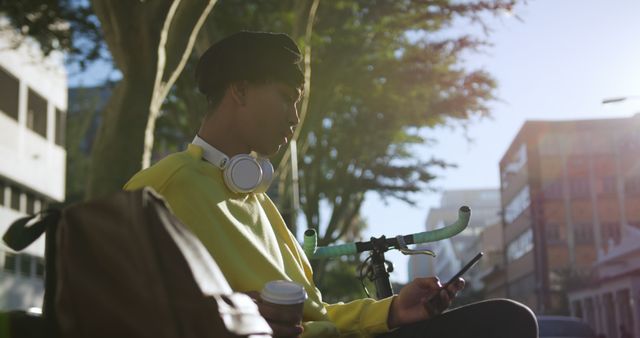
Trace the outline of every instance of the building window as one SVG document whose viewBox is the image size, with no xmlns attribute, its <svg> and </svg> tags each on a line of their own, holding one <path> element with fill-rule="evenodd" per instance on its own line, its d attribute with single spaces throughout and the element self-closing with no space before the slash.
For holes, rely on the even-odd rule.
<svg viewBox="0 0 640 338">
<path fill-rule="evenodd" d="M 619 330 L 616 326 L 616 311 L 615 307 L 612 293 L 606 293 L 601 295 L 601 313 L 603 314 L 604 324 L 606 324 L 607 332 L 606 336 L 611 337 L 617 337 L 616 332 Z"/>
<path fill-rule="evenodd" d="M 620 242 L 621 234 L 620 227 L 619 223 L 615 222 L 611 222 L 607 223 L 602 224 L 602 237 L 607 243 L 612 240 L 615 244 Z"/>
<path fill-rule="evenodd" d="M 594 239 L 593 232 L 593 226 L 589 223 L 583 223 L 575 225 L 574 230 L 574 236 L 577 244 L 593 244 Z"/>
<path fill-rule="evenodd" d="M 545 225 L 546 238 L 549 244 L 552 244 L 561 242 L 559 227 L 559 225 L 554 223 L 550 223 Z"/>
<path fill-rule="evenodd" d="M 508 287 L 509 289 L 509 294 L 514 296 L 515 299 L 523 300 L 535 290 L 535 279 L 534 275 L 528 275 L 513 282 L 509 283 Z"/>
<path fill-rule="evenodd" d="M 22 254 L 18 255 L 19 260 L 18 261 L 19 269 L 19 273 L 24 276 L 28 276 L 27 277 L 31 275 L 31 256 L 27 254 Z"/>
<path fill-rule="evenodd" d="M 562 194 L 562 181 L 553 181 L 545 186 L 543 190 L 543 192 L 544 198 L 549 199 L 561 199 L 563 195 Z"/>
<path fill-rule="evenodd" d="M 625 181 L 625 193 L 629 195 L 636 195 L 640 194 L 640 177 L 631 177 Z"/>
<path fill-rule="evenodd" d="M 513 199 L 507 206 L 505 210 L 505 219 L 508 223 L 512 223 L 522 212 L 528 208 L 530 204 L 529 187 L 525 186 Z"/>
<path fill-rule="evenodd" d="M 47 101 L 41 96 L 31 89 L 29 89 L 28 94 L 27 121 L 27 127 L 37 133 L 46 138 L 47 126 Z"/>
<path fill-rule="evenodd" d="M 640 136 L 638 136 L 636 132 L 629 134 L 628 134 L 623 137 L 621 141 L 622 145 L 622 148 L 627 151 L 632 150 L 639 149 L 640 147 Z"/>
<path fill-rule="evenodd" d="M 507 258 L 509 262 L 515 261 L 529 252 L 533 249 L 533 236 L 532 229 L 528 229 L 511 242 L 510 242 L 507 248 Z"/>
<path fill-rule="evenodd" d="M 577 177 L 579 178 L 574 178 L 570 180 L 570 194 L 572 198 L 585 198 L 589 196 L 589 183 L 588 178 L 582 177 Z"/>
<path fill-rule="evenodd" d="M 592 298 L 587 298 L 586 297 L 585 302 L 586 321 L 590 323 L 594 323 L 595 321 L 595 311 L 594 307 L 593 300 Z"/>
<path fill-rule="evenodd" d="M 47 210 L 49 207 L 49 202 L 47 200 L 43 199 L 41 201 L 40 210 L 38 211 Z"/>
<path fill-rule="evenodd" d="M 572 156 L 568 159 L 567 164 L 569 172 L 574 174 L 579 173 L 586 173 L 588 168 L 587 164 L 588 164 L 586 157 L 582 156 Z"/>
<path fill-rule="evenodd" d="M 45 273 L 45 262 L 44 258 L 35 256 L 28 254 L 16 254 L 9 252 L 4 252 L 4 270 L 14 274 L 31 278 L 33 277 L 42 278 Z"/>
<path fill-rule="evenodd" d="M 34 214 L 35 212 L 35 205 L 36 197 L 31 193 L 26 193 L 26 213 L 29 214 Z"/>
<path fill-rule="evenodd" d="M 37 213 L 43 210 L 41 208 L 42 206 L 42 200 L 38 198 L 37 197 L 34 201 L 34 213 Z"/>
<path fill-rule="evenodd" d="M 35 263 L 35 276 L 38 277 L 43 277 L 45 273 L 45 262 L 44 258 L 38 257 L 34 257 Z"/>
<path fill-rule="evenodd" d="M 5 186 L 6 186 L 4 182 L 0 181 L 0 206 L 4 206 L 5 198 Z"/>
<path fill-rule="evenodd" d="M 515 154 L 511 155 L 508 163 L 503 167 L 501 177 L 502 175 L 503 187 L 504 188 L 508 187 L 510 178 L 521 171 L 525 167 L 527 163 L 527 151 L 526 144 L 521 144 Z"/>
<path fill-rule="evenodd" d="M 19 102 L 19 80 L 0 67 L 0 111 L 17 121 L 18 120 Z"/>
<path fill-rule="evenodd" d="M 17 256 L 14 254 L 9 252 L 5 252 L 4 259 L 4 270 L 11 272 L 15 272 L 17 269 Z"/>
<path fill-rule="evenodd" d="M 576 300 L 572 302 L 572 306 L 573 310 L 572 312 L 576 318 L 577 317 L 583 319 L 584 317 L 582 306 L 582 304 L 580 301 Z"/>
<path fill-rule="evenodd" d="M 607 177 L 602 178 L 602 188 L 601 193 L 604 194 L 614 194 L 616 191 L 616 177 L 611 176 L 607 176 Z"/>
<path fill-rule="evenodd" d="M 19 188 L 15 186 L 11 186 L 10 193 L 10 208 L 17 211 L 20 211 L 20 193 L 21 193 Z"/>
<path fill-rule="evenodd" d="M 66 113 L 56 108 L 55 111 L 56 118 L 55 127 L 55 143 L 63 148 L 65 145 L 66 121 Z"/>
<path fill-rule="evenodd" d="M 630 332 L 634 332 L 633 308 L 634 306 L 633 302 L 633 298 L 629 289 L 625 288 L 624 289 L 617 291 L 615 296 L 618 307 L 618 314 L 621 324 L 621 326 L 624 325 L 625 329 Z"/>
</svg>

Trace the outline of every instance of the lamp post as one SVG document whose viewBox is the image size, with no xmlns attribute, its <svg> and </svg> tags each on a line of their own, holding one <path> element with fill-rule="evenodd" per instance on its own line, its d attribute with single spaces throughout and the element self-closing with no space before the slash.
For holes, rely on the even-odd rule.
<svg viewBox="0 0 640 338">
<path fill-rule="evenodd" d="M 632 99 L 640 99 L 640 96 L 623 96 L 619 97 L 612 97 L 603 99 L 601 102 L 603 104 L 617 103 L 625 101 Z"/>
<path fill-rule="evenodd" d="M 611 97 L 602 99 L 601 104 L 604 105 L 611 104 L 615 104 L 623 102 L 630 100 L 636 100 L 640 99 L 640 95 L 632 95 L 630 96 L 625 96 Z M 637 118 L 640 118 L 640 110 L 633 115 Z"/>
<path fill-rule="evenodd" d="M 620 216 L 620 220 L 619 224 L 621 233 L 623 233 L 626 225 L 628 224 L 626 208 L 625 181 L 625 176 L 624 178 L 622 159 L 623 155 L 619 145 L 622 142 L 620 134 L 617 133 L 613 135 L 614 145 L 614 161 L 616 176 L 616 191 L 618 202 L 618 211 Z M 640 96 L 635 95 L 633 96 L 628 96 L 612 97 L 603 99 L 601 103 L 604 105 L 607 104 L 618 103 L 634 99 L 640 99 Z M 603 250 L 602 246 L 596 250 Z"/>
</svg>

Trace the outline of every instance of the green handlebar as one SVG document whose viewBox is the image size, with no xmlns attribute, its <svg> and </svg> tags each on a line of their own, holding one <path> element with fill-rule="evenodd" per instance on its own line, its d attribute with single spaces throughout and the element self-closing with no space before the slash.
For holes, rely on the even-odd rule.
<svg viewBox="0 0 640 338">
<path fill-rule="evenodd" d="M 404 237 L 407 244 L 414 244 L 432 242 L 452 237 L 464 230 L 467 226 L 470 219 L 470 209 L 466 206 L 459 208 L 457 221 L 450 225 L 439 229 L 418 233 Z M 315 259 L 335 257 L 359 253 L 356 243 L 351 243 L 336 245 L 325 247 L 317 247 L 317 235 L 315 229 L 307 229 L 304 234 L 303 250 L 309 259 Z"/>
<path fill-rule="evenodd" d="M 450 225 L 442 228 L 424 232 L 413 234 L 414 244 L 432 242 L 452 237 L 464 230 L 467 226 L 469 222 L 470 218 L 470 208 L 464 206 L 459 209 L 458 213 L 458 217 L 457 221 Z"/>
<path fill-rule="evenodd" d="M 311 228 L 307 229 L 304 233 L 303 250 L 304 251 L 307 258 L 311 259 L 313 256 L 317 248 L 317 235 L 315 230 Z"/>
<path fill-rule="evenodd" d="M 317 247 L 317 235 L 315 229 L 309 229 L 305 231 L 304 236 L 303 249 L 306 255 L 310 259 L 315 259 L 335 257 L 346 255 L 357 254 L 356 243 L 351 243 L 336 245 L 325 247 Z"/>
</svg>

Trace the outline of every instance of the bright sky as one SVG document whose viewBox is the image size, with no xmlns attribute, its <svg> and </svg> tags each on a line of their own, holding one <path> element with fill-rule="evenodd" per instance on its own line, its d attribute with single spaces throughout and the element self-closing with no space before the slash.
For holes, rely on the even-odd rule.
<svg viewBox="0 0 640 338">
<path fill-rule="evenodd" d="M 444 171 L 433 185 L 443 189 L 457 189 L 499 187 L 498 162 L 526 119 L 576 119 L 618 117 L 628 117 L 640 112 L 640 98 L 613 104 L 601 105 L 602 98 L 640 95 L 640 0 L 529 0 L 527 6 L 521 6 L 516 12 L 523 22 L 514 18 L 504 17 L 492 21 L 493 32 L 490 38 L 494 45 L 485 55 L 474 55 L 468 58 L 468 65 L 486 69 L 498 80 L 497 93 L 502 102 L 493 104 L 493 117 L 472 125 L 468 131 L 474 143 L 466 143 L 461 130 L 442 129 L 431 135 L 439 140 L 439 146 L 420 150 L 427 159 L 433 155 L 458 164 L 458 168 Z M 370 226 L 365 237 L 384 235 L 392 236 L 423 231 L 428 209 L 439 205 L 439 196 L 436 192 L 418 195 L 419 206 L 414 208 L 397 201 L 385 206 L 373 193 L 362 210 Z M 396 270 L 391 275 L 392 280 L 407 282 L 407 258 L 395 251 L 387 256 L 394 264 Z"/>
<path fill-rule="evenodd" d="M 527 6 L 520 6 L 516 12 L 523 21 L 506 16 L 492 20 L 490 25 L 495 30 L 489 38 L 495 45 L 484 54 L 470 56 L 466 63 L 473 68 L 485 68 L 498 80 L 497 95 L 503 101 L 493 104 L 493 118 L 473 124 L 467 134 L 475 141 L 471 144 L 466 141 L 461 130 L 453 131 L 445 127 L 430 135 L 440 141 L 438 146 L 418 150 L 427 158 L 435 156 L 458 164 L 458 168 L 444 171 L 433 185 L 442 189 L 457 189 L 499 187 L 498 162 L 526 119 L 575 119 L 605 117 L 628 117 L 640 111 L 640 98 L 616 104 L 601 105 L 602 98 L 640 95 L 640 0 L 528 0 Z M 439 196 L 436 192 L 416 195 L 419 205 L 415 208 L 396 201 L 386 205 L 379 201 L 376 194 L 371 194 L 363 209 L 363 214 L 370 225 L 365 237 L 385 235 L 390 236 L 424 231 L 424 224 L 429 208 L 438 206 Z M 80 77 L 70 77 L 70 86 L 101 83 L 108 77 L 105 65 L 98 65 Z M 386 256 L 393 261 L 396 269 L 391 280 L 407 282 L 407 258 L 398 253 L 392 252 Z"/>
</svg>

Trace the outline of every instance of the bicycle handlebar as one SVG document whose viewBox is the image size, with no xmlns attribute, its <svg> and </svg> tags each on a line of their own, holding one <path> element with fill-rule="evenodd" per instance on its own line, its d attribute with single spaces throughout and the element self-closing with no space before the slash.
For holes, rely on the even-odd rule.
<svg viewBox="0 0 640 338">
<path fill-rule="evenodd" d="M 360 253 L 360 252 L 373 250 L 373 244 L 371 241 L 350 243 L 323 247 L 317 247 L 317 235 L 315 229 L 307 229 L 304 234 L 303 250 L 309 259 L 315 259 L 335 257 Z M 404 236 L 403 237 L 406 244 L 415 244 L 433 242 L 451 237 L 461 232 L 467 227 L 470 217 L 471 209 L 466 206 L 462 206 L 458 212 L 458 220 L 452 224 L 442 228 L 434 230 L 422 232 Z M 389 248 L 398 248 L 399 244 L 396 238 L 389 238 L 385 240 Z"/>
</svg>

